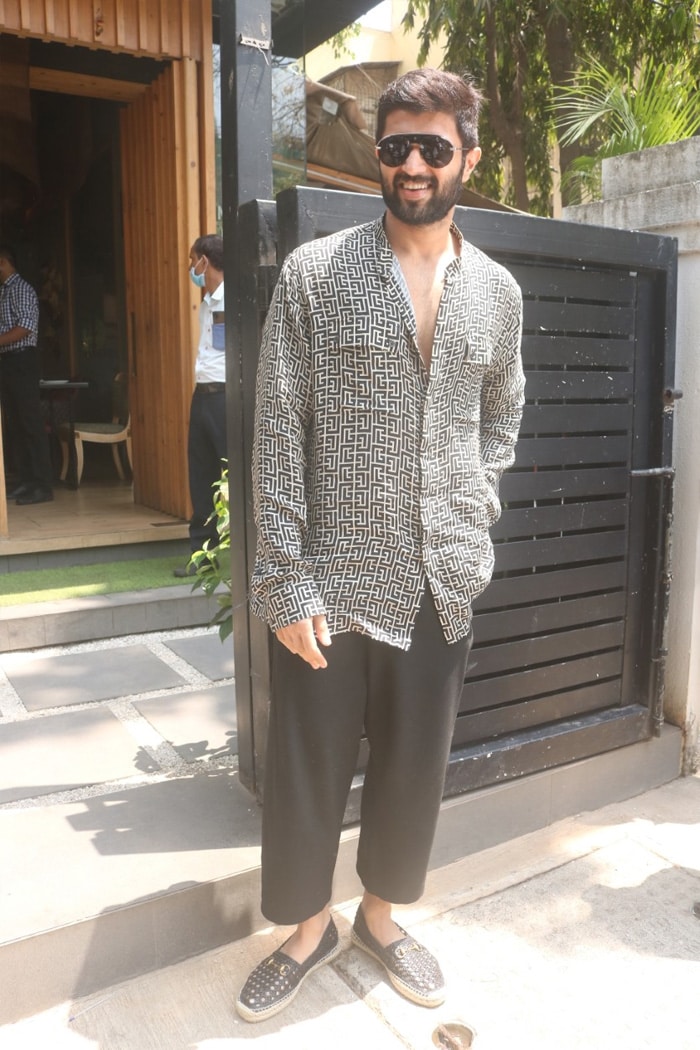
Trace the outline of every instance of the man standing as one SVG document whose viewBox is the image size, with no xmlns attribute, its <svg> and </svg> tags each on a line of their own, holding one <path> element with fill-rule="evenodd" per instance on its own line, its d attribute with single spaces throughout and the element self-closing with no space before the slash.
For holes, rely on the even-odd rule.
<svg viewBox="0 0 700 1050">
<path fill-rule="evenodd" d="M 283 264 L 264 332 L 259 364 L 253 473 L 258 540 L 250 606 L 273 630 L 272 695 L 263 803 L 262 912 L 272 923 L 297 926 L 285 944 L 255 968 L 237 998 L 237 1010 L 249 1022 L 272 1016 L 294 998 L 305 977 L 339 953 L 338 934 L 328 906 L 342 820 L 363 731 L 370 747 L 363 788 L 357 870 L 365 891 L 353 925 L 353 941 L 380 962 L 396 990 L 418 1004 L 434 1007 L 444 1000 L 444 980 L 437 960 L 392 919 L 392 904 L 413 903 L 423 890 L 471 641 L 472 601 L 488 584 L 494 563 L 488 528 L 499 516 L 498 480 L 512 460 L 523 404 L 520 291 L 509 273 L 463 239 L 451 219 L 462 188 L 481 156 L 476 133 L 481 96 L 469 82 L 448 73 L 425 69 L 408 73 L 387 87 L 379 102 L 377 156 L 386 211 L 384 218 L 299 247 Z"/>
<path fill-rule="evenodd" d="M 207 540 L 211 548 L 219 543 L 215 522 L 209 520 L 213 511 L 213 487 L 221 478 L 223 463 L 227 458 L 226 425 L 224 291 L 223 274 L 224 262 L 222 237 L 213 234 L 199 237 L 190 250 L 190 276 L 195 285 L 205 289 L 199 312 L 200 334 L 195 369 L 195 389 L 192 397 L 188 438 L 188 463 L 190 495 L 193 511 L 189 527 L 191 553 L 201 549 Z M 182 578 L 194 575 L 196 571 L 192 563 L 174 570 L 174 576 Z"/>
<path fill-rule="evenodd" d="M 0 245 L 0 387 L 7 428 L 15 453 L 18 479 L 6 494 L 19 505 L 37 504 L 53 500 L 51 466 L 47 435 L 42 418 L 40 398 L 40 365 L 37 343 L 39 316 L 38 298 L 33 287 L 18 274 L 13 250 L 8 245 Z"/>
</svg>

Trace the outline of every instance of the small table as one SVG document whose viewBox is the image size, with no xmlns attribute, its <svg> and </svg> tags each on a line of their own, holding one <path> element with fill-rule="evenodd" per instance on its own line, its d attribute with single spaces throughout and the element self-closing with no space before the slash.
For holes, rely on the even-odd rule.
<svg viewBox="0 0 700 1050">
<path fill-rule="evenodd" d="M 87 389 L 90 384 L 86 381 L 57 379 L 47 380 L 41 379 L 39 385 L 41 398 L 47 402 L 48 408 L 48 422 L 51 434 L 55 435 L 60 424 L 67 424 L 70 428 L 72 434 L 75 420 L 74 411 L 74 404 L 77 391 L 83 389 Z M 74 479 L 74 469 L 71 464 L 70 475 L 72 479 L 69 483 L 70 487 L 77 488 L 77 484 Z"/>
</svg>

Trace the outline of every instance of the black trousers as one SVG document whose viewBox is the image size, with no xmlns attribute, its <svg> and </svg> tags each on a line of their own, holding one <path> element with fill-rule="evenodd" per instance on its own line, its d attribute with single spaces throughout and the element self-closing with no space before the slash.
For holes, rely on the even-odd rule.
<svg viewBox="0 0 700 1050">
<path fill-rule="evenodd" d="M 192 399 L 188 439 L 188 463 L 190 495 L 193 511 L 189 525 L 190 547 L 193 552 L 202 548 L 205 541 L 209 539 L 211 547 L 219 543 L 215 522 L 207 522 L 213 511 L 213 485 L 219 481 L 223 467 L 222 460 L 227 459 L 226 418 L 226 404 L 225 391 L 222 384 L 221 390 L 209 391 L 196 386 Z"/>
<path fill-rule="evenodd" d="M 52 473 L 47 433 L 42 416 L 39 385 L 40 379 L 40 365 L 37 347 L 28 347 L 17 352 L 0 353 L 0 387 L 8 437 L 11 443 L 19 483 L 51 490 L 52 486 Z"/>
<path fill-rule="evenodd" d="M 353 632 L 335 636 L 325 653 L 329 668 L 315 671 L 275 640 L 272 670 L 272 696 L 264 788 L 262 852 L 262 912 L 271 922 L 292 926 L 321 911 L 330 899 L 343 815 L 364 729 L 370 752 L 363 785 L 357 871 L 366 890 L 392 903 L 411 903 L 422 895 L 438 816 L 451 744 L 472 637 L 451 645 L 446 644 L 430 593 L 426 590 L 408 652 Z"/>
</svg>

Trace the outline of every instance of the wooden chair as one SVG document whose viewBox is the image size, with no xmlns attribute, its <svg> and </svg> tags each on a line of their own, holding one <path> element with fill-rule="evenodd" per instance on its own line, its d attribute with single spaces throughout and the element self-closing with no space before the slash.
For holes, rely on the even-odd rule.
<svg viewBox="0 0 700 1050">
<path fill-rule="evenodd" d="M 62 462 L 60 477 L 62 481 L 66 480 L 70 462 L 70 442 L 71 437 L 75 451 L 76 473 L 76 485 L 80 484 L 84 462 L 83 443 L 111 444 L 115 466 L 120 480 L 124 481 L 125 477 L 121 461 L 119 446 L 124 443 L 130 468 L 132 464 L 130 421 L 130 413 L 128 404 L 127 377 L 125 373 L 118 373 L 113 380 L 113 415 L 112 422 L 74 422 L 72 432 L 69 427 L 61 427 L 58 434 L 61 446 Z"/>
</svg>

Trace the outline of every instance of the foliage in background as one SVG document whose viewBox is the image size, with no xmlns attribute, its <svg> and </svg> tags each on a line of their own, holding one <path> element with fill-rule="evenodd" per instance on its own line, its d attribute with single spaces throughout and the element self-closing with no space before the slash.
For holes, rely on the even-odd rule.
<svg viewBox="0 0 700 1050">
<path fill-rule="evenodd" d="M 228 470 L 224 470 L 220 480 L 214 487 L 213 503 L 214 509 L 210 520 L 215 520 L 219 543 L 211 547 L 208 540 L 203 548 L 193 553 L 191 563 L 196 569 L 197 582 L 193 586 L 193 590 L 200 587 L 209 596 L 214 596 L 218 605 L 218 609 L 208 626 L 218 625 L 220 638 L 223 642 L 232 632 L 232 612 L 230 534 L 229 495 Z"/>
<path fill-rule="evenodd" d="M 545 215 L 550 213 L 552 188 L 552 146 L 558 144 L 560 170 L 564 176 L 575 159 L 591 149 L 584 141 L 562 141 L 557 132 L 557 90 L 567 87 L 591 57 L 623 84 L 645 59 L 655 65 L 673 65 L 686 59 L 696 83 L 700 77 L 700 48 L 698 44 L 698 15 L 700 0 L 558 0 L 410 0 L 405 24 L 418 28 L 421 41 L 420 62 L 425 62 L 429 47 L 445 32 L 444 68 L 459 73 L 469 72 L 487 96 L 481 130 L 482 159 L 471 181 L 476 190 L 526 211 Z M 565 188 L 564 203 L 578 203 L 577 186 L 571 183 Z"/>
<path fill-rule="evenodd" d="M 573 83 L 558 90 L 556 99 L 557 125 L 563 143 L 581 143 L 587 147 L 587 154 L 573 160 L 566 174 L 566 185 L 575 187 L 576 195 L 596 200 L 601 192 L 601 167 L 603 159 L 686 139 L 700 132 L 700 95 L 696 78 L 687 59 L 673 66 L 655 65 L 650 61 L 644 61 L 635 77 L 629 75 L 622 84 L 599 62 L 592 60 Z"/>
<path fill-rule="evenodd" d="M 346 27 L 330 38 L 329 42 L 336 60 L 348 59 L 353 60 L 353 52 L 350 43 L 360 35 L 361 29 L 360 23 L 356 22 Z"/>
</svg>

